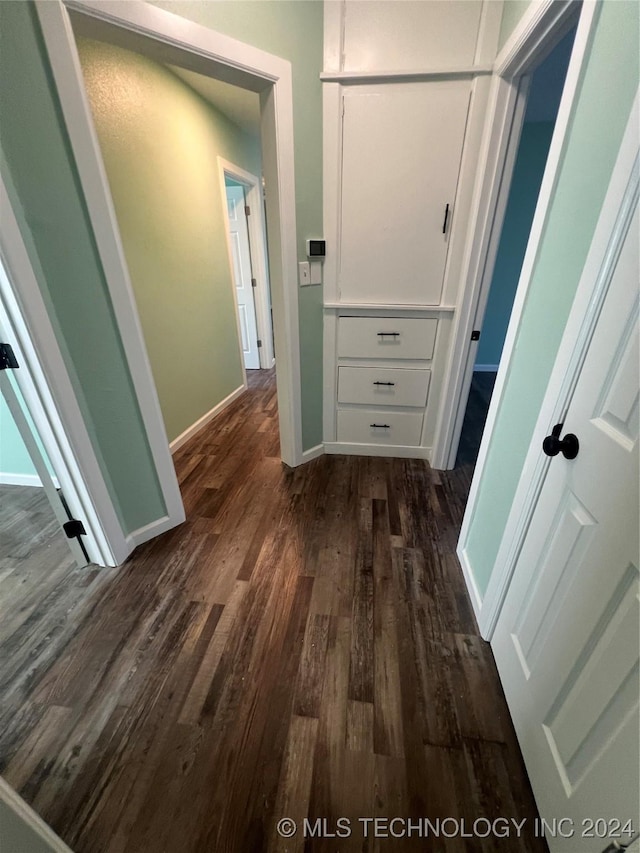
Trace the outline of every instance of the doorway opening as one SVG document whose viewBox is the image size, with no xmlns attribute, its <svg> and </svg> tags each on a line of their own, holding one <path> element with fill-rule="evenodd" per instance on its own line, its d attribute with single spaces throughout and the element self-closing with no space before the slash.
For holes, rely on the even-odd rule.
<svg viewBox="0 0 640 853">
<path fill-rule="evenodd" d="M 225 211 L 229 254 L 238 311 L 239 331 L 245 370 L 270 369 L 275 365 L 271 299 L 269 276 L 265 218 L 263 206 L 263 180 L 218 157 L 218 162 L 226 200 Z"/>
<path fill-rule="evenodd" d="M 526 90 L 526 104 L 519 140 L 515 149 L 513 169 L 493 272 L 488 291 L 478 307 L 474 328 L 480 332 L 454 468 L 464 468 L 471 475 L 475 467 L 520 276 L 557 117 L 576 32 L 575 25 L 560 40 L 546 57 L 521 84 Z"/>
</svg>

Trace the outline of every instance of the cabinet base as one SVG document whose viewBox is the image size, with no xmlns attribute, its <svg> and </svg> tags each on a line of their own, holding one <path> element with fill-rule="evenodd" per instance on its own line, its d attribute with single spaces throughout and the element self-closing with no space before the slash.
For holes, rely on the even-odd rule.
<svg viewBox="0 0 640 853">
<path fill-rule="evenodd" d="M 343 455 L 376 456 L 402 458 L 413 458 L 430 460 L 432 447 L 382 445 L 359 443 L 331 442 L 324 442 L 324 449 L 326 454 Z"/>
</svg>

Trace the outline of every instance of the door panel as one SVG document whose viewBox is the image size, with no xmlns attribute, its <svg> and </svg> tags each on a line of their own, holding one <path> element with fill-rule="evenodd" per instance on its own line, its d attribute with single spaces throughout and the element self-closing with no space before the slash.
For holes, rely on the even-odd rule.
<svg viewBox="0 0 640 853">
<path fill-rule="evenodd" d="M 563 434 L 574 432 L 581 445 L 576 459 L 552 458 L 493 638 L 494 652 L 540 811 L 544 819 L 571 817 L 576 830 L 572 838 L 548 838 L 552 853 L 601 851 L 603 839 L 582 837 L 582 820 L 600 818 L 638 821 L 638 802 L 640 796 L 638 718 L 639 641 L 638 434 L 639 371 L 638 366 L 638 203 L 617 259 L 564 421 Z"/>
<path fill-rule="evenodd" d="M 256 369 L 260 367 L 256 316 L 252 284 L 251 257 L 245 209 L 245 200 L 243 187 L 226 187 L 230 242 L 235 288 L 245 369 Z"/>
<path fill-rule="evenodd" d="M 341 189 L 341 238 L 339 268 L 340 299 L 348 302 L 434 305 L 440 303 L 450 233 L 455 213 L 453 209 L 470 96 L 470 82 L 454 81 L 349 87 L 344 94 L 342 182 Z M 450 207 L 444 234 L 446 205 Z"/>
</svg>

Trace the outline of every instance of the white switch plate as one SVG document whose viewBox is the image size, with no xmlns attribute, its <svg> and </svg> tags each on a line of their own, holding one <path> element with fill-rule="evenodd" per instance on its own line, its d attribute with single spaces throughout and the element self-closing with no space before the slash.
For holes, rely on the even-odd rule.
<svg viewBox="0 0 640 853">
<path fill-rule="evenodd" d="M 311 284 L 311 275 L 310 264 L 307 260 L 303 262 L 299 262 L 298 266 L 299 268 L 299 286 L 307 286 Z"/>
<path fill-rule="evenodd" d="M 322 261 L 310 261 L 310 268 L 311 274 L 310 283 L 313 285 L 318 285 L 322 284 Z"/>
</svg>

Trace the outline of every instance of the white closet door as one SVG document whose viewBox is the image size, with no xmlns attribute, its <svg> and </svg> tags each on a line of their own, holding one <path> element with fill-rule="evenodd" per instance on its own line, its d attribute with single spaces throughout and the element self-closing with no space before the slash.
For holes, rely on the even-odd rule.
<svg viewBox="0 0 640 853">
<path fill-rule="evenodd" d="M 363 303 L 432 305 L 440 302 L 450 233 L 455 212 L 453 208 L 470 96 L 470 81 L 454 81 L 358 86 L 345 90 L 344 99 L 340 266 L 339 275 L 340 296 L 342 301 Z M 444 234 L 446 204 L 449 212 Z"/>
</svg>

